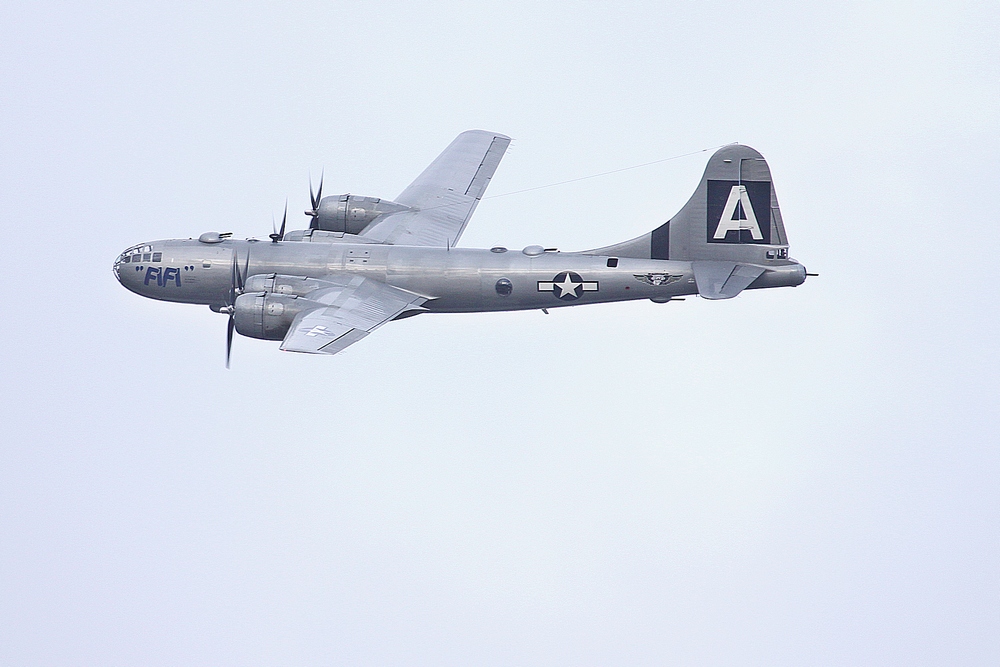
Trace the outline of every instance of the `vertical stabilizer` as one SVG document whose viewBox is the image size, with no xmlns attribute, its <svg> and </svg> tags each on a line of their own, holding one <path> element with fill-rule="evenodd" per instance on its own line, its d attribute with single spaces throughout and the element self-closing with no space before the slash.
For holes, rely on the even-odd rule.
<svg viewBox="0 0 1000 667">
<path fill-rule="evenodd" d="M 651 259 L 691 261 L 711 261 L 768 265 L 788 258 L 788 243 L 768 165 L 759 152 L 747 146 L 729 145 L 718 150 L 710 159 L 698 187 L 683 208 L 668 221 L 651 232 L 635 239 L 589 252 L 595 254 Z"/>
</svg>

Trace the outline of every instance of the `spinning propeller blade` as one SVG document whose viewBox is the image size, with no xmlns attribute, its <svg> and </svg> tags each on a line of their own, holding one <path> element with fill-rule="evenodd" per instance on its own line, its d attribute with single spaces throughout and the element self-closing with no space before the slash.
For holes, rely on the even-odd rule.
<svg viewBox="0 0 1000 667">
<path fill-rule="evenodd" d="M 312 211 L 306 211 L 306 214 L 314 217 L 318 215 L 319 206 L 322 199 L 323 179 L 324 181 L 325 169 L 321 174 L 318 190 L 314 196 L 312 184 L 311 175 L 309 180 L 310 184 L 310 198 L 312 207 Z"/>
<path fill-rule="evenodd" d="M 244 292 L 245 285 L 245 281 L 248 276 L 249 266 L 249 250 L 248 250 L 242 273 L 238 265 L 238 254 L 234 248 L 231 269 L 231 281 L 228 301 L 226 308 L 229 316 L 227 328 L 226 359 L 226 368 L 230 368 L 231 351 L 235 326 L 235 306 L 237 297 Z"/>
<path fill-rule="evenodd" d="M 226 358 L 226 368 L 229 369 L 230 365 L 231 350 L 235 325 L 235 320 L 233 314 L 230 314 L 228 322 L 227 331 Z"/>
<path fill-rule="evenodd" d="M 285 233 L 287 218 L 288 203 L 286 198 L 285 208 L 280 232 L 275 230 L 275 224 L 272 216 L 272 234 L 268 236 L 274 244 L 283 239 Z"/>
</svg>

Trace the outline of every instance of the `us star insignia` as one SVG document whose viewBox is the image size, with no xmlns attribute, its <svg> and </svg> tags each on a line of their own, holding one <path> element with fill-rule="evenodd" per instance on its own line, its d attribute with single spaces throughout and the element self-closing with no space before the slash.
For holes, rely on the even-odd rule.
<svg viewBox="0 0 1000 667">
<path fill-rule="evenodd" d="M 577 273 L 570 271 L 565 271 L 556 275 L 552 281 L 537 281 L 537 288 L 538 292 L 552 292 L 558 299 L 570 301 L 580 298 L 584 292 L 599 292 L 599 283 L 595 281 L 586 281 Z"/>
</svg>

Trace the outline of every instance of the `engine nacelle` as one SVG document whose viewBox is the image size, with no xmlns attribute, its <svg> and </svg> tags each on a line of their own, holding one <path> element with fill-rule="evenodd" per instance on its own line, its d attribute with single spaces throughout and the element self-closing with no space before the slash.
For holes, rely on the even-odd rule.
<svg viewBox="0 0 1000 667">
<path fill-rule="evenodd" d="M 316 303 L 291 295 L 258 292 L 241 294 L 236 298 L 234 317 L 237 332 L 248 337 L 269 340 L 283 340 L 293 320 L 298 313 L 310 307 L 315 307 Z"/>
<path fill-rule="evenodd" d="M 376 198 L 345 194 L 325 197 L 321 200 L 318 210 L 306 212 L 314 217 L 309 228 L 351 234 L 358 234 L 378 218 L 393 213 L 409 210 L 409 207 L 387 200 Z"/>
<path fill-rule="evenodd" d="M 313 299 L 323 298 L 324 302 L 329 303 L 332 299 L 331 292 L 338 293 L 350 285 L 352 278 L 348 276 L 329 276 L 325 279 L 270 273 L 272 274 L 256 274 L 247 278 L 243 292 L 262 292 L 273 293 L 277 295 L 288 295 Z"/>
<path fill-rule="evenodd" d="M 247 278 L 244 289 L 245 293 L 258 292 L 276 293 L 278 295 L 291 295 L 303 297 L 322 287 L 329 287 L 331 283 L 303 276 L 294 276 L 271 273 L 272 274 L 256 274 Z"/>
</svg>

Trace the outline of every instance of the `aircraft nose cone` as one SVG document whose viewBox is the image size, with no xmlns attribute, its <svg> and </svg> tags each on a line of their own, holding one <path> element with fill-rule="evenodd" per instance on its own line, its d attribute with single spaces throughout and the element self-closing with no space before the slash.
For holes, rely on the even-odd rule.
<svg viewBox="0 0 1000 667">
<path fill-rule="evenodd" d="M 112 270 L 116 278 L 120 283 L 124 284 L 123 282 L 122 271 L 128 266 L 122 263 L 126 255 L 123 251 L 116 259 L 113 264 Z"/>
<path fill-rule="evenodd" d="M 135 248 L 129 248 L 120 254 L 115 261 L 113 265 L 113 273 L 120 284 L 131 291 L 136 291 L 135 288 L 137 284 L 136 274 L 140 269 L 140 261 L 143 255 L 136 253 Z"/>
</svg>

